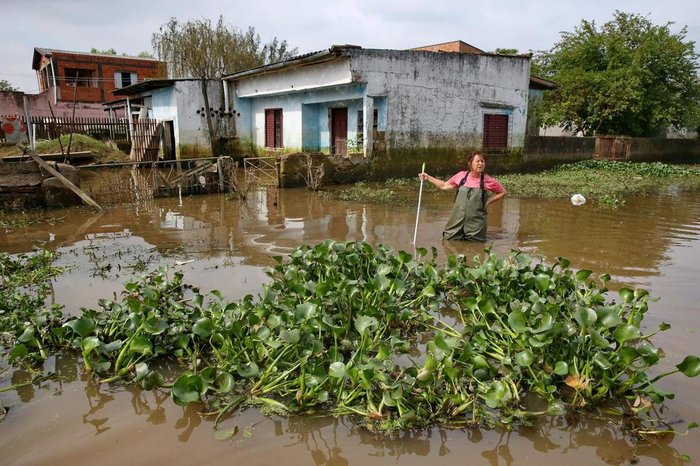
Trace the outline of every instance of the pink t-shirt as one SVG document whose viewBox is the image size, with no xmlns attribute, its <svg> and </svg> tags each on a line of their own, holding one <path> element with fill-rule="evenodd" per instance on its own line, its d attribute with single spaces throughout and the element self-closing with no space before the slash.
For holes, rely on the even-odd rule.
<svg viewBox="0 0 700 466">
<path fill-rule="evenodd" d="M 501 183 L 494 178 L 486 174 L 484 176 L 484 187 L 486 191 L 492 192 L 497 194 L 505 191 Z M 463 178 L 469 173 L 466 171 L 461 171 L 446 181 L 456 188 L 459 186 Z M 470 188 L 480 188 L 480 178 L 467 177 L 466 181 L 464 182 L 463 186 Z"/>
</svg>

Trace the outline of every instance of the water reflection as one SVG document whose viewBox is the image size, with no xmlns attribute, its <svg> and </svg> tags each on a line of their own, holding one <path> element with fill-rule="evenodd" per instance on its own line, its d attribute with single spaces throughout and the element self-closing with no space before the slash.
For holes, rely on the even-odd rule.
<svg viewBox="0 0 700 466">
<path fill-rule="evenodd" d="M 635 438 L 615 428 L 602 417 L 577 415 L 536 418 L 531 426 L 519 426 L 515 430 L 461 429 L 434 428 L 425 430 L 401 431 L 389 436 L 376 435 L 355 425 L 351 419 L 317 416 L 263 417 L 256 409 L 246 409 L 223 420 L 217 429 L 224 430 L 237 427 L 238 434 L 228 441 L 214 440 L 214 418 L 201 415 L 201 406 L 191 405 L 185 408 L 176 406 L 164 390 L 143 391 L 132 385 L 125 386 L 102 384 L 94 376 L 86 376 L 76 355 L 63 355 L 55 364 L 56 376 L 35 390 L 16 389 L 20 405 L 2 397 L 3 404 L 11 407 L 8 417 L 0 426 L 0 447 L 10 463 L 29 462 L 36 464 L 88 462 L 99 460 L 101 464 L 120 464 L 119 453 L 125 444 L 144 463 L 163 462 L 225 464 L 241 462 L 247 464 L 267 464 L 282 461 L 288 464 L 309 464 L 335 466 L 352 464 L 421 463 L 432 458 L 444 464 L 463 464 L 467 457 L 470 464 L 509 465 L 518 463 L 550 465 L 560 464 L 561 455 L 567 455 L 567 461 L 588 464 L 594 461 L 617 465 L 649 461 L 664 465 L 678 464 L 682 454 L 672 444 L 677 438 L 662 436 L 649 441 Z M 26 374 L 18 370 L 10 377 L 17 382 L 26 380 Z M 32 409 L 32 405 L 23 405 L 36 396 L 42 409 Z M 44 448 L 34 450 L 35 438 L 40 432 Z M 80 419 L 80 425 L 69 421 L 76 413 Z M 74 441 L 74 447 L 67 449 L 61 446 Z"/>
<path fill-rule="evenodd" d="M 293 464 L 343 465 L 347 464 L 424 463 L 429 457 L 453 465 L 467 461 L 485 464 L 558 464 L 563 453 L 569 462 L 621 464 L 639 460 L 666 465 L 679 463 L 680 453 L 700 456 L 698 437 L 662 437 L 650 442 L 637 441 L 595 417 L 549 417 L 511 431 L 433 429 L 398 433 L 391 438 L 377 436 L 354 426 L 351 420 L 322 417 L 263 418 L 256 410 L 241 411 L 225 423 L 242 427 L 239 434 L 227 443 L 213 439 L 213 420 L 199 416 L 197 407 L 176 407 L 164 391 L 145 392 L 133 386 L 107 386 L 85 375 L 73 356 L 62 355 L 46 362 L 46 369 L 59 374 L 47 381 L 0 394 L 0 401 L 12 410 L 0 425 L 0 448 L 9 463 L 57 464 L 106 460 L 96 452 L 108 451 L 107 463 L 123 460 L 117 442 L 129 442 L 145 462 L 268 464 L 281 461 Z M 66 304 L 67 313 L 79 313 L 81 307 L 95 307 L 98 299 L 118 293 L 127 279 L 163 265 L 184 271 L 186 281 L 206 292 L 218 288 L 231 300 L 259 291 L 266 278 L 261 267 L 272 263 L 271 255 L 284 254 L 303 243 L 315 244 L 326 239 L 361 240 L 413 252 L 414 206 L 365 204 L 326 200 L 306 189 L 253 191 L 245 203 L 216 195 L 142 200 L 131 206 L 117 206 L 99 215 L 82 208 L 50 212 L 52 221 L 9 232 L 0 231 L 0 251 L 27 252 L 36 247 L 51 247 L 61 254 L 58 264 L 72 268 L 53 283 L 55 302 Z M 437 248 L 439 261 L 454 253 L 478 256 L 487 246 L 502 256 L 517 247 L 549 261 L 561 255 L 571 260 L 572 266 L 612 274 L 617 286 L 643 286 L 664 299 L 651 305 L 650 328 L 661 320 L 672 322 L 672 329 L 657 336 L 655 343 L 666 350 L 667 358 L 661 363 L 671 368 L 687 353 L 700 354 L 697 313 L 700 291 L 696 283 L 700 270 L 700 199 L 692 193 L 674 193 L 667 195 L 631 198 L 619 209 L 602 208 L 591 202 L 576 208 L 567 200 L 550 201 L 507 199 L 490 212 L 488 245 L 441 241 L 441 232 L 450 210 L 450 196 L 426 194 L 418 234 L 418 245 Z M 668 405 L 693 420 L 700 419 L 694 379 L 675 378 L 659 388 L 674 391 L 678 397 Z M 0 372 L 0 386 L 26 382 L 32 376 L 19 370 Z M 64 444 L 85 444 L 78 452 L 66 452 Z M 40 435 L 46 446 L 37 452 L 33 440 Z"/>
</svg>

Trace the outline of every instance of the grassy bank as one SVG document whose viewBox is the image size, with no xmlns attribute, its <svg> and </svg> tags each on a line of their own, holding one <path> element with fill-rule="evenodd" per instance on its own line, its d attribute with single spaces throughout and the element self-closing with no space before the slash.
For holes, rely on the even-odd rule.
<svg viewBox="0 0 700 466">
<path fill-rule="evenodd" d="M 510 196 L 517 197 L 544 198 L 558 198 L 570 196 L 575 193 L 580 193 L 589 198 L 599 200 L 624 197 L 625 195 L 659 192 L 671 187 L 683 189 L 700 189 L 700 167 L 694 166 L 668 165 L 660 162 L 648 163 L 632 163 L 590 160 L 571 164 L 567 164 L 540 173 L 530 174 L 514 174 L 499 176 L 498 178 L 508 191 Z"/>
<path fill-rule="evenodd" d="M 67 152 L 70 141 L 70 152 L 72 153 L 88 151 L 92 153 L 97 163 L 123 162 L 129 160 L 129 155 L 103 142 L 86 135 L 80 134 L 67 135 L 66 133 L 58 139 L 37 141 L 36 148 L 36 154 L 60 154 L 62 145 L 63 152 Z M 8 146 L 0 147 L 0 158 L 11 156 L 21 155 L 22 151 L 20 147 L 12 145 Z"/>
<path fill-rule="evenodd" d="M 700 189 L 700 166 L 672 165 L 659 162 L 649 163 L 632 163 L 589 160 L 560 166 L 540 173 L 498 175 L 498 179 L 508 191 L 510 197 L 555 199 L 569 197 L 575 193 L 583 194 L 586 198 L 607 204 L 618 204 L 626 195 L 659 192 L 672 188 L 696 190 Z M 393 179 L 380 183 L 371 183 L 359 182 L 353 185 L 326 189 L 320 195 L 347 201 L 404 204 L 414 203 L 419 181 L 415 179 Z M 424 192 L 438 191 L 431 183 L 424 183 Z"/>
</svg>

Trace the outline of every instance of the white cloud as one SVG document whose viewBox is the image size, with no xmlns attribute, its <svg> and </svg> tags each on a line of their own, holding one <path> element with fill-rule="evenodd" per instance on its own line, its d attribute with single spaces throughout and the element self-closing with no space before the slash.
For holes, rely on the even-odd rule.
<svg viewBox="0 0 700 466">
<path fill-rule="evenodd" d="M 335 44 L 353 44 L 368 48 L 392 48 L 401 49 L 454 40 L 463 40 L 482 49 L 515 48 L 521 51 L 550 49 L 559 39 L 561 31 L 571 31 L 582 19 L 595 20 L 599 25 L 610 19 L 615 9 L 645 15 L 657 25 L 675 20 L 674 33 L 687 24 L 688 39 L 696 41 L 696 50 L 700 50 L 700 11 L 695 0 L 675 0 L 671 3 L 652 0 L 620 0 L 613 5 L 607 0 L 588 0 L 582 9 L 580 1 L 504 0 L 497 2 L 482 0 L 451 0 L 427 2 L 418 0 L 348 0 L 344 2 L 271 0 L 256 2 L 237 0 L 176 0 L 162 1 L 122 0 L 111 2 L 92 0 L 3 0 L 0 4 L 0 39 L 4 45 L 0 49 L 0 77 L 27 91 L 36 90 L 36 78 L 31 66 L 32 49 L 37 46 L 82 51 L 113 48 L 120 53 L 137 54 L 142 51 L 152 51 L 150 36 L 172 17 L 182 20 L 208 18 L 215 22 L 221 13 L 227 24 L 243 29 L 253 26 L 265 42 L 277 37 L 299 48 L 300 53 L 323 49 Z"/>
</svg>

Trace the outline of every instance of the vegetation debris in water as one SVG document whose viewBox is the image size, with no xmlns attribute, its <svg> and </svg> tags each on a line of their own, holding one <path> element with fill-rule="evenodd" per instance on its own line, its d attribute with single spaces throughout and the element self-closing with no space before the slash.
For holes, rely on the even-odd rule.
<svg viewBox="0 0 700 466">
<path fill-rule="evenodd" d="M 532 417 L 603 406 L 617 406 L 638 433 L 672 431 L 654 409 L 672 395 L 654 386 L 659 379 L 677 372 L 693 377 L 700 373 L 700 359 L 689 355 L 671 371 L 651 378 L 648 371 L 660 361 L 663 353 L 653 345 L 653 335 L 670 327 L 664 323 L 654 332 L 644 333 L 642 322 L 648 308 L 648 292 L 622 288 L 613 300 L 605 286 L 610 277 L 585 270 L 574 271 L 563 257 L 548 266 L 518 251 L 503 259 L 488 251 L 483 257 L 451 256 L 443 267 L 436 264 L 436 250 L 417 249 L 415 255 L 361 242 L 328 241 L 314 246 L 301 246 L 266 272 L 271 280 L 260 294 L 229 303 L 218 291 L 204 297 L 183 284 L 183 274 L 160 269 L 126 285 L 120 301 L 101 300 L 97 309 L 86 309 L 79 318 L 64 318 L 58 308 L 40 307 L 41 293 L 23 297 L 26 283 L 38 283 L 39 275 L 28 282 L 14 278 L 36 271 L 35 258 L 1 256 L 3 281 L 0 320 L 4 346 L 15 364 L 39 362 L 51 352 L 72 349 L 80 352 L 86 368 L 108 382 L 134 382 L 146 390 L 167 386 L 176 404 L 204 402 L 215 419 L 251 403 L 270 413 L 326 412 L 350 416 L 371 430 L 387 431 L 439 424 L 452 427 L 527 424 Z M 150 368 L 158 357 L 179 359 L 184 371 L 172 381 Z M 534 396 L 546 402 L 536 411 L 526 401 Z"/>
</svg>

